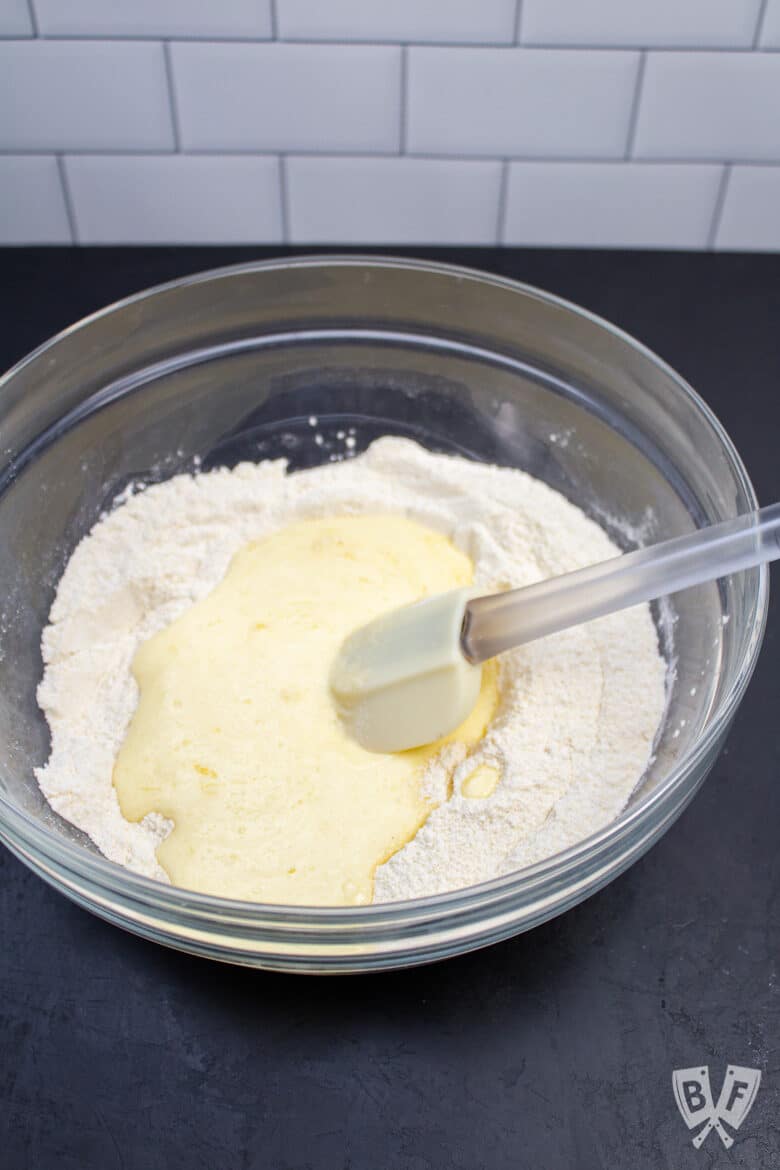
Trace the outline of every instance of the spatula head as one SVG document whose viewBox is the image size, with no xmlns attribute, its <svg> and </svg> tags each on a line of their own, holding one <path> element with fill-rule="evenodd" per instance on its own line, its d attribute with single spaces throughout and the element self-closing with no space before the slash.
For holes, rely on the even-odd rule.
<svg viewBox="0 0 780 1170">
<path fill-rule="evenodd" d="M 402 751 L 432 742 L 458 727 L 475 707 L 480 691 L 482 667 L 470 665 L 461 651 L 460 637 L 466 603 L 475 591 L 467 588 L 443 593 L 384 615 L 348 636 L 332 668 L 330 683 L 339 709 L 355 739 L 368 750 L 378 752 Z"/>
</svg>

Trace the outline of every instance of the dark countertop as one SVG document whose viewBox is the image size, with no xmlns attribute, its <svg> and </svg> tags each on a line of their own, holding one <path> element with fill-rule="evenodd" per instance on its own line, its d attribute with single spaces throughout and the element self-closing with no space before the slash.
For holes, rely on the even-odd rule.
<svg viewBox="0 0 780 1170">
<path fill-rule="evenodd" d="M 382 975 L 311 980 L 224 967 L 163 949 L 119 931 L 73 906 L 0 849 L 0 1165 L 9 1170 L 331 1170 L 477 1170 L 740 1167 L 756 1170 L 780 1165 L 780 880 L 777 700 L 780 601 L 775 597 L 761 661 L 725 748 L 704 788 L 666 837 L 626 874 L 577 909 L 522 937 L 436 966 Z M 764 503 L 779 497 L 780 256 L 411 248 L 405 253 L 446 259 L 516 277 L 579 302 L 638 336 L 680 370 L 712 406 L 736 441 Z M 181 274 L 259 256 L 280 255 L 283 249 L 25 249 L 0 252 L 0 369 L 56 331 L 111 300 Z M 752 1111 L 728 1153 L 714 1132 L 696 1152 L 672 1098 L 671 1072 L 706 1063 L 717 1094 L 728 1063 L 760 1069 L 764 1078 Z"/>
</svg>

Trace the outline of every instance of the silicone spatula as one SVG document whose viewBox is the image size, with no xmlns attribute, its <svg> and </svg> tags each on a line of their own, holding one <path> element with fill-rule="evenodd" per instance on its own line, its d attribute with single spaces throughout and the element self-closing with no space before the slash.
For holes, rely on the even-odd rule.
<svg viewBox="0 0 780 1170">
<path fill-rule="evenodd" d="M 473 588 L 446 592 L 383 615 L 347 637 L 331 671 L 331 690 L 355 740 L 375 753 L 401 751 L 432 742 L 458 727 L 473 709 L 480 691 L 482 662 L 519 645 L 598 618 L 780 557 L 780 502 L 748 514 L 529 586 L 489 596 L 476 596 Z"/>
</svg>

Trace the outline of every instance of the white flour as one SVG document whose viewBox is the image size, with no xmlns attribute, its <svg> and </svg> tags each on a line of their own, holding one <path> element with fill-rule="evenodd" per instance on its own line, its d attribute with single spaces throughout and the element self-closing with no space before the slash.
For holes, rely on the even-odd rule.
<svg viewBox="0 0 780 1170">
<path fill-rule="evenodd" d="M 112 767 L 138 699 L 130 664 L 140 644 L 209 592 L 220 580 L 240 547 L 298 519 L 339 514 L 400 512 L 447 534 L 475 563 L 475 583 L 487 590 L 526 584 L 609 557 L 618 551 L 601 528 L 557 493 L 521 472 L 428 453 L 410 441 L 386 438 L 357 458 L 288 476 L 282 461 L 175 478 L 135 495 L 102 519 L 76 549 L 62 578 L 43 639 L 44 675 L 37 695 L 53 734 L 50 760 L 36 775 L 50 806 L 89 835 L 106 857 L 139 872 L 167 881 L 154 852 L 170 826 L 158 815 L 133 825 L 122 817 L 112 783 Z M 466 760 L 464 748 L 446 749 L 425 775 L 428 789 L 442 802 L 413 840 L 376 871 L 375 902 L 421 896 L 489 879 L 557 852 L 610 822 L 622 809 L 647 766 L 664 706 L 665 669 L 649 609 L 645 605 L 523 647 L 502 657 L 500 709 L 484 739 Z M 460 796 L 460 785 L 480 762 L 497 766 L 502 777 L 494 793 L 483 800 Z"/>
</svg>

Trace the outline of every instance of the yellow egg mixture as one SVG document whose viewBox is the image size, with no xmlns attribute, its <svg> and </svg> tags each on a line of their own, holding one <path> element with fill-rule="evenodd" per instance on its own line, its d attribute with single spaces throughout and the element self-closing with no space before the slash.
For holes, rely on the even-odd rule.
<svg viewBox="0 0 780 1170">
<path fill-rule="evenodd" d="M 492 663 L 484 669 L 480 700 L 469 718 L 451 735 L 427 747 L 397 754 L 370 754 L 349 737 L 335 709 L 328 684 L 331 666 L 344 637 L 381 613 L 435 593 L 472 583 L 473 563 L 443 535 L 398 514 L 303 520 L 241 550 L 214 591 L 139 649 L 132 668 L 140 690 L 139 703 L 113 770 L 122 815 L 134 822 L 155 811 L 175 825 L 156 853 L 173 884 L 228 897 L 281 903 L 347 905 L 371 902 L 375 869 L 413 838 L 435 807 L 423 784 L 425 769 L 446 742 L 458 741 L 470 748 L 481 740 L 498 704 L 497 671 Z M 482 765 L 463 784 L 463 796 L 488 796 L 499 780 L 496 770 Z"/>
</svg>

